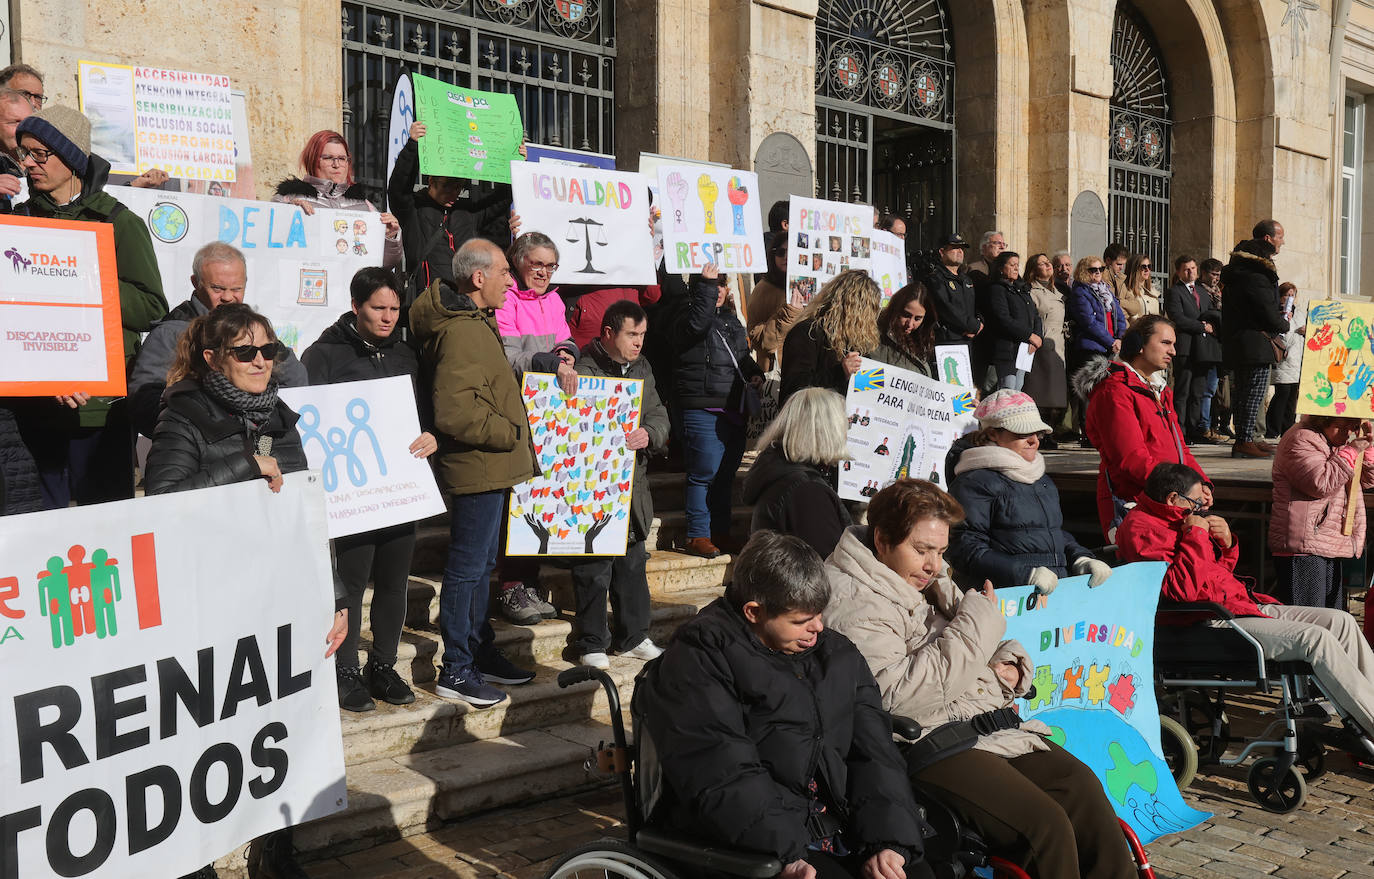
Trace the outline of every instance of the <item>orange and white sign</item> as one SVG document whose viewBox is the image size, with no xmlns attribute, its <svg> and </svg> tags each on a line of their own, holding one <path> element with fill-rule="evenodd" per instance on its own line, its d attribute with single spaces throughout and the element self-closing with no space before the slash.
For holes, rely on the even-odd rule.
<svg viewBox="0 0 1374 879">
<path fill-rule="evenodd" d="M 0 396 L 36 396 L 66 394 L 81 391 L 100 396 L 120 396 L 126 392 L 123 344 L 113 229 L 110 224 L 0 216 L 0 350 Z"/>
</svg>

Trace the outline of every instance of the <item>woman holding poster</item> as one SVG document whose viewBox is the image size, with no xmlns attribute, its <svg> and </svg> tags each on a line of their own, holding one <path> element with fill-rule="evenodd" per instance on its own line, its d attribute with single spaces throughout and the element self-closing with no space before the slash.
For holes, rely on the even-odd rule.
<svg viewBox="0 0 1374 879">
<path fill-rule="evenodd" d="M 414 702 L 414 694 L 394 669 L 405 615 L 410 566 L 416 539 L 416 523 L 411 522 L 334 539 L 334 554 L 337 577 L 348 592 L 349 627 L 335 664 L 339 707 L 356 712 L 373 710 L 377 698 L 398 706 Z M 398 283 L 390 271 L 374 266 L 357 271 L 350 284 L 352 307 L 300 356 L 312 386 L 418 374 L 417 353 L 396 334 L 401 304 Z M 374 588 L 371 606 L 371 645 L 366 665 L 360 669 L 357 662 L 363 595 L 370 579 Z M 416 458 L 426 458 L 437 450 L 437 438 L 426 429 L 408 448 Z M 429 425 L 433 416 L 421 402 L 420 424 Z M 416 394 L 417 401 L 431 401 L 431 394 Z"/>
<path fill-rule="evenodd" d="M 783 348 L 783 366 L 781 376 L 780 404 L 784 404 L 793 393 L 805 387 L 825 387 L 844 395 L 847 391 L 850 377 L 858 371 L 862 357 L 870 354 L 880 343 L 877 320 L 881 303 L 881 288 L 865 271 L 851 270 L 842 272 L 824 285 L 801 314 L 799 322 L 788 332 Z"/>
<path fill-rule="evenodd" d="M 877 318 L 881 341 L 879 347 L 870 355 L 871 359 L 912 371 L 935 379 L 934 356 L 936 318 L 933 299 L 928 293 L 924 284 L 916 280 L 896 292 Z"/>
<path fill-rule="evenodd" d="M 1020 258 L 1016 252 L 1004 251 L 995 258 L 991 267 L 991 279 L 986 294 L 986 318 L 993 362 L 1000 388 L 1018 390 L 1023 388 L 1028 370 L 1020 367 L 1022 346 L 1027 346 L 1032 353 L 1041 347 L 1043 326 L 1027 283 L 1020 277 Z"/>
</svg>

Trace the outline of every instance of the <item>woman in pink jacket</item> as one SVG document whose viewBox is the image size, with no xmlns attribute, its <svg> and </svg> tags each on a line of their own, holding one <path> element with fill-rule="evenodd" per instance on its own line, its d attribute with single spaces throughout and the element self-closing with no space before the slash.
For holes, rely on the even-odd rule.
<svg viewBox="0 0 1374 879">
<path fill-rule="evenodd" d="M 1357 459 L 1363 454 L 1363 467 L 1360 478 L 1361 489 L 1374 488 L 1374 425 L 1351 418 L 1306 416 L 1280 440 L 1273 464 L 1273 508 L 1267 537 L 1279 577 L 1278 597 L 1288 604 L 1347 609 L 1341 581 L 1341 559 L 1358 557 L 1363 550 L 1366 526 L 1363 491 L 1356 491 L 1354 527 L 1348 536 L 1343 534 L 1349 488 Z"/>
</svg>

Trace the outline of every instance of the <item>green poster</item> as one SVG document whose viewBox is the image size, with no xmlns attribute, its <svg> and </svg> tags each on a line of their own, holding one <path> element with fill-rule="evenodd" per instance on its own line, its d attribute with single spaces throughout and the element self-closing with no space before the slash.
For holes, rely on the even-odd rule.
<svg viewBox="0 0 1374 879">
<path fill-rule="evenodd" d="M 418 74 L 412 74 L 418 120 L 427 125 L 427 133 L 419 141 L 420 171 L 425 174 L 510 183 L 510 161 L 519 159 L 523 130 L 518 107 L 513 95 L 469 90 Z"/>
</svg>

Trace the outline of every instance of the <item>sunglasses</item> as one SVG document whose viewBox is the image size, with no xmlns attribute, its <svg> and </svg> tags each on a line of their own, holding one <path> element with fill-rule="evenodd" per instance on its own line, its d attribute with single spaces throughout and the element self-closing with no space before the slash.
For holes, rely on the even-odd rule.
<svg viewBox="0 0 1374 879">
<path fill-rule="evenodd" d="M 260 346 L 248 345 L 231 346 L 226 350 L 234 359 L 241 363 L 252 363 L 260 353 L 266 361 L 273 362 L 284 356 L 285 345 L 277 341 L 273 341 Z"/>
<path fill-rule="evenodd" d="M 1092 266 L 1086 270 L 1091 273 L 1099 274 L 1103 272 L 1105 267 L 1103 266 Z"/>
</svg>

